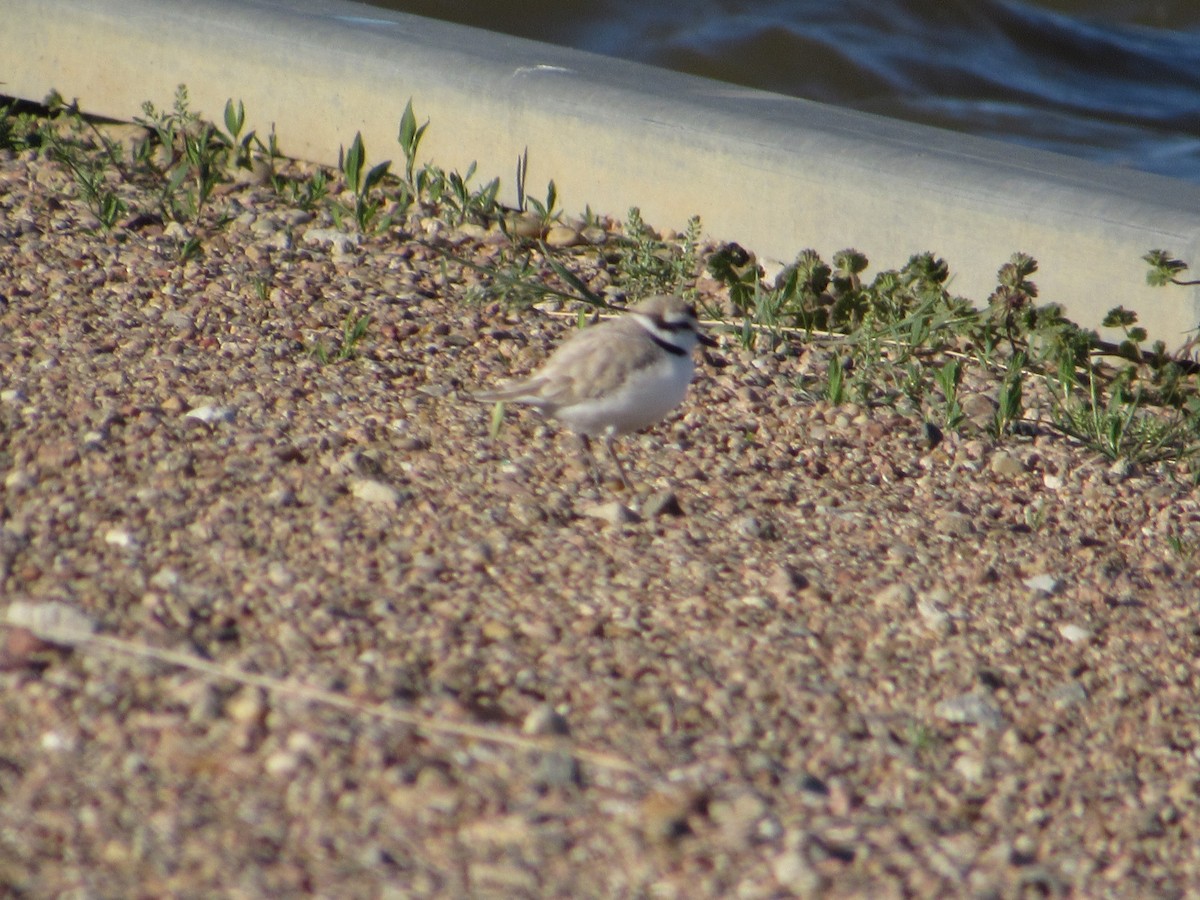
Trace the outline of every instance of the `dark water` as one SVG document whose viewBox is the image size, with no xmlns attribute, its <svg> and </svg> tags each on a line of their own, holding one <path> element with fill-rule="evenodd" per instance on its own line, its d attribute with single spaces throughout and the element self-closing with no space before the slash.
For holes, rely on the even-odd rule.
<svg viewBox="0 0 1200 900">
<path fill-rule="evenodd" d="M 797 96 L 1200 182 L 1200 0 L 739 0 L 679 3 L 668 0 L 537 0 L 512 4 L 485 0 L 374 0 L 379 5 Z"/>
</svg>

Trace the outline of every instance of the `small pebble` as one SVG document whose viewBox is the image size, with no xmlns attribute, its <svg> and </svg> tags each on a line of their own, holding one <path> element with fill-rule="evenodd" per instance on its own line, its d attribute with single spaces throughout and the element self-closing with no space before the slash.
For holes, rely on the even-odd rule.
<svg viewBox="0 0 1200 900">
<path fill-rule="evenodd" d="M 642 514 L 647 518 L 657 518 L 663 516 L 683 516 L 684 512 L 675 493 L 668 489 L 662 489 L 651 495 L 642 506 Z"/>
<path fill-rule="evenodd" d="M 184 414 L 185 418 L 207 423 L 222 422 L 226 423 L 233 422 L 236 417 L 236 412 L 232 407 L 216 405 L 203 405 L 190 410 Z"/>
<path fill-rule="evenodd" d="M 1047 595 L 1053 595 L 1058 589 L 1060 585 L 1060 581 L 1052 576 L 1047 574 L 1040 574 L 1023 579 L 1023 582 L 1028 589 Z"/>
<path fill-rule="evenodd" d="M 1063 638 L 1072 643 L 1083 643 L 1088 641 L 1092 636 L 1091 630 L 1081 626 L 1069 623 L 1058 625 L 1058 631 Z"/>
<path fill-rule="evenodd" d="M 383 482 L 364 478 L 355 478 L 350 480 L 350 494 L 356 498 L 370 504 L 398 506 L 401 502 L 403 496 L 396 488 Z"/>
<path fill-rule="evenodd" d="M 580 512 L 586 517 L 599 519 L 611 525 L 631 524 L 639 521 L 639 515 L 619 501 L 615 501 L 585 506 Z"/>
<path fill-rule="evenodd" d="M 934 713 L 947 721 L 958 724 L 980 725 L 996 729 L 1002 728 L 1006 722 L 1003 715 L 991 696 L 978 692 L 971 692 L 939 702 L 934 709 Z"/>
</svg>

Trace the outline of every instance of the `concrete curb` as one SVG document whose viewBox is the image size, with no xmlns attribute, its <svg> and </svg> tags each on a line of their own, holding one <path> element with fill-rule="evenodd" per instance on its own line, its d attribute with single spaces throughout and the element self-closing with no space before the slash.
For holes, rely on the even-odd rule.
<svg viewBox="0 0 1200 900">
<path fill-rule="evenodd" d="M 371 161 L 403 158 L 395 141 L 399 118 L 410 96 L 421 119 L 432 121 L 421 150 L 444 167 L 462 170 L 476 160 L 481 174 L 502 179 L 502 197 L 513 202 L 516 160 L 528 148 L 530 193 L 537 197 L 552 177 L 569 212 L 591 207 L 618 215 L 637 204 L 649 223 L 681 228 L 690 215 L 700 214 L 707 234 L 738 241 L 767 260 L 788 261 L 808 246 L 826 255 L 850 245 L 868 254 L 874 270 L 901 266 L 912 253 L 930 249 L 951 263 L 954 290 L 982 303 L 994 286 L 996 271 L 1017 249 L 1037 257 L 1042 300 L 1063 303 L 1069 316 L 1092 327 L 1116 304 L 1136 309 L 1152 334 L 1175 348 L 1200 321 L 1200 288 L 1148 289 L 1141 254 L 1162 247 L 1200 269 L 1200 185 L 1081 161 L 337 0 L 0 0 L 1 92 L 38 101 L 53 87 L 91 113 L 124 119 L 137 115 L 145 99 L 168 108 L 177 83 L 187 83 L 194 109 L 219 122 L 226 98 L 244 100 L 250 126 L 265 134 L 274 122 L 284 153 L 333 164 L 340 148 L 361 130 Z"/>
</svg>

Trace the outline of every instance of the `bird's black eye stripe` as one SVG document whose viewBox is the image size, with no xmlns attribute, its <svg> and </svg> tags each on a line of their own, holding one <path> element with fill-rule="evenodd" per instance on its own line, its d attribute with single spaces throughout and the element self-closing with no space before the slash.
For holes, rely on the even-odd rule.
<svg viewBox="0 0 1200 900">
<path fill-rule="evenodd" d="M 661 317 L 655 317 L 654 322 L 655 326 L 667 331 L 674 331 L 695 330 L 696 326 L 696 320 L 694 315 L 687 318 L 667 320 Z"/>
</svg>

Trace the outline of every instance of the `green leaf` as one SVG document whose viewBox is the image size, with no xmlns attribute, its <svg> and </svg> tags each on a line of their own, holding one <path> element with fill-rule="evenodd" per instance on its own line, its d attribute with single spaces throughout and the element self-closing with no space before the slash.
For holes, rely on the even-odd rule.
<svg viewBox="0 0 1200 900">
<path fill-rule="evenodd" d="M 387 174 L 390 167 L 390 161 L 385 161 L 373 167 L 368 173 L 363 183 L 362 192 L 365 193 L 378 184 L 379 181 Z"/>
<path fill-rule="evenodd" d="M 243 102 L 239 100 L 235 109 L 232 99 L 229 99 L 225 105 L 224 116 L 226 127 L 232 138 L 236 141 L 244 125 L 245 119 L 245 111 Z"/>
<path fill-rule="evenodd" d="M 362 169 L 365 161 L 365 149 L 360 131 L 355 137 L 350 147 L 345 154 L 343 168 L 348 188 L 355 193 L 360 193 Z"/>
<path fill-rule="evenodd" d="M 1122 305 L 1112 309 L 1107 313 L 1102 322 L 1102 326 L 1110 328 L 1125 327 L 1135 324 L 1138 319 L 1137 313 L 1126 309 Z"/>
<path fill-rule="evenodd" d="M 422 138 L 428 126 L 428 121 L 418 127 L 410 98 L 401 119 L 398 135 L 398 139 L 405 157 L 405 179 L 412 186 L 414 169 L 418 148 Z"/>
<path fill-rule="evenodd" d="M 410 98 L 401 117 L 398 138 L 400 144 L 407 154 L 413 147 L 417 132 L 415 116 Z"/>
<path fill-rule="evenodd" d="M 600 296 L 594 292 L 578 277 L 552 256 L 545 245 L 539 242 L 543 254 L 548 265 L 565 281 L 578 291 L 582 299 L 594 306 L 607 309 L 610 305 Z"/>
</svg>

